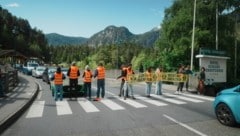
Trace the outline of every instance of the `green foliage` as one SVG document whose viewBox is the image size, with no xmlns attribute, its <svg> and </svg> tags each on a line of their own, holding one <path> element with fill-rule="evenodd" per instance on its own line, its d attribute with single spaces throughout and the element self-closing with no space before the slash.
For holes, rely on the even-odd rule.
<svg viewBox="0 0 240 136">
<path fill-rule="evenodd" d="M 8 12 L 8 10 L 4 9 L 0 6 L 0 39 L 1 49 L 9 50 L 13 50 L 15 49 L 19 52 L 28 57 L 37 57 L 43 59 L 49 59 L 46 57 L 48 52 L 47 49 L 47 43 L 46 41 L 43 33 L 35 28 L 31 28 L 31 27 L 28 22 L 28 21 L 21 18 L 17 18 L 17 17 Z"/>
</svg>

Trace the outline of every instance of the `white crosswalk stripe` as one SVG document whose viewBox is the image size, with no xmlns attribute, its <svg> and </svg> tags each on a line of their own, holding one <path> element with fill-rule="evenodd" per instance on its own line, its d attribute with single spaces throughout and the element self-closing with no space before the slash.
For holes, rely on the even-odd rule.
<svg viewBox="0 0 240 136">
<path fill-rule="evenodd" d="M 140 96 L 136 96 L 136 98 L 146 102 L 152 104 L 156 106 L 164 106 L 168 105 L 168 104 L 155 100 L 153 100 L 149 98 Z"/>
<path fill-rule="evenodd" d="M 182 95 L 194 98 L 205 100 L 210 101 L 214 101 L 214 98 L 205 96 L 202 96 L 190 94 L 182 94 Z"/>
<path fill-rule="evenodd" d="M 181 95 L 176 95 L 168 93 L 162 93 L 165 95 L 170 97 L 174 97 L 179 99 L 192 102 L 197 103 L 203 102 L 203 101 L 191 98 L 185 97 Z"/>
<path fill-rule="evenodd" d="M 140 103 L 135 101 L 135 100 L 128 99 L 124 100 L 123 98 L 119 98 L 118 96 L 113 96 L 123 102 L 136 108 L 144 108 L 148 106 L 145 105 Z"/>
<path fill-rule="evenodd" d="M 65 100 L 61 101 L 56 101 L 57 115 L 67 115 L 72 114 L 72 111 L 67 101 Z"/>
<path fill-rule="evenodd" d="M 91 101 L 85 98 L 78 98 L 76 102 L 77 102 L 82 109 L 87 113 L 94 113 L 103 111 L 106 108 L 111 109 L 109 110 L 116 111 L 125 110 L 128 108 L 123 106 L 125 103 L 125 106 L 128 105 L 135 108 L 146 108 L 151 105 L 156 106 L 166 106 L 170 103 L 179 105 L 180 104 L 187 104 L 187 102 L 198 103 L 204 102 L 204 100 L 211 101 L 213 101 L 214 98 L 209 97 L 205 96 L 201 96 L 189 94 L 185 94 L 176 95 L 168 93 L 163 93 L 163 95 L 159 95 L 151 94 L 150 98 L 143 96 L 135 95 L 136 100 L 130 99 L 132 98 L 128 98 L 124 101 L 123 97 L 120 97 L 115 94 L 108 92 L 107 91 L 108 94 L 113 96 L 112 99 L 108 99 L 111 97 L 107 97 L 97 102 Z M 43 108 L 45 107 L 45 101 L 36 100 L 31 106 L 26 116 L 26 118 L 38 118 L 43 116 L 43 111 L 47 109 Z M 62 100 L 64 101 L 56 101 L 56 106 L 53 108 L 56 108 L 56 113 L 58 116 L 65 115 L 69 115 L 73 114 L 71 107 L 69 103 L 74 103 L 74 101 L 67 101 L 67 99 Z M 106 107 L 105 108 L 100 106 L 100 104 L 104 105 Z M 148 103 L 150 105 L 145 105 L 144 103 Z"/>
<path fill-rule="evenodd" d="M 166 98 L 166 97 L 153 94 L 151 94 L 152 97 L 165 101 L 170 102 L 168 103 L 181 104 L 186 104 L 186 102 L 181 101 L 170 98 Z"/>
<path fill-rule="evenodd" d="M 26 118 L 35 118 L 42 117 L 44 108 L 45 101 L 35 101 L 31 106 L 29 110 L 27 116 L 26 114 Z"/>
<path fill-rule="evenodd" d="M 84 98 L 80 98 L 79 97 L 78 102 L 85 111 L 85 112 L 89 113 L 90 112 L 99 112 L 100 110 L 91 103 L 91 102 Z"/>
<path fill-rule="evenodd" d="M 112 110 L 124 110 L 125 108 L 112 101 L 108 99 L 105 99 L 101 100 L 101 102 L 102 103 L 108 107 Z"/>
</svg>

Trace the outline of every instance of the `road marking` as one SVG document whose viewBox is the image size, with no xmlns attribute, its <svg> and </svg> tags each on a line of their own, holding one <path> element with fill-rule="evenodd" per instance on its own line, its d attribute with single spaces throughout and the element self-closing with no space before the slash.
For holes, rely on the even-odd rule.
<svg viewBox="0 0 240 136">
<path fill-rule="evenodd" d="M 136 108 L 143 108 L 148 107 L 146 105 L 139 103 L 134 100 L 132 100 L 128 98 L 125 100 L 122 98 L 117 97 L 119 96 L 113 96 L 123 102 Z"/>
<path fill-rule="evenodd" d="M 44 108 L 45 101 L 34 101 L 29 110 L 27 116 L 26 114 L 26 118 L 33 118 L 42 117 Z"/>
<path fill-rule="evenodd" d="M 170 97 L 174 97 L 182 100 L 189 101 L 196 103 L 198 103 L 203 102 L 203 101 L 190 98 L 185 97 L 180 95 L 174 95 L 169 93 L 165 93 L 163 94 Z"/>
<path fill-rule="evenodd" d="M 57 115 L 65 115 L 72 114 L 72 111 L 67 101 L 65 100 L 61 101 L 56 101 Z"/>
<path fill-rule="evenodd" d="M 40 100 L 42 96 L 42 91 L 39 91 L 39 93 L 37 97 L 38 100 Z"/>
<path fill-rule="evenodd" d="M 189 126 L 185 124 L 180 122 L 173 118 L 167 115 L 163 114 L 164 117 L 176 123 L 177 124 L 178 124 L 183 127 L 193 132 L 194 133 L 198 134 L 200 136 L 207 136 L 207 135 Z"/>
<path fill-rule="evenodd" d="M 156 101 L 158 100 L 153 100 L 149 98 L 140 96 L 136 96 L 136 98 L 151 104 L 158 106 L 165 106 L 169 104 L 167 104 L 162 102 Z"/>
<path fill-rule="evenodd" d="M 108 99 L 101 99 L 103 100 L 99 101 L 108 107 L 112 110 L 124 110 L 125 108 L 112 101 Z"/>
<path fill-rule="evenodd" d="M 167 98 L 163 96 L 152 94 L 151 95 L 152 97 L 162 100 L 172 103 L 177 104 L 186 104 L 186 102 L 181 101 L 170 98 Z"/>
<path fill-rule="evenodd" d="M 214 98 L 206 96 L 201 96 L 197 95 L 187 94 L 183 93 L 185 94 L 181 94 L 189 97 L 191 97 L 201 99 L 210 101 L 214 101 Z"/>
<path fill-rule="evenodd" d="M 78 102 L 85 111 L 85 112 L 89 113 L 90 112 L 99 112 L 99 109 L 92 104 L 91 102 L 84 98 L 78 98 Z"/>
</svg>

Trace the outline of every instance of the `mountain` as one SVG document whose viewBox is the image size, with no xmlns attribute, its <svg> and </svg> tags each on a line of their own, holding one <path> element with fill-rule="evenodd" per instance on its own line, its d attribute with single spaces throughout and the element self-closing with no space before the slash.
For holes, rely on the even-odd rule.
<svg viewBox="0 0 240 136">
<path fill-rule="evenodd" d="M 75 37 L 65 36 L 55 33 L 49 33 L 51 34 L 46 34 L 45 36 L 47 40 L 49 45 L 79 45 L 85 43 L 86 43 L 87 39 L 88 38 L 79 37 Z"/>
<path fill-rule="evenodd" d="M 88 39 L 89 38 L 77 37 L 69 37 L 61 35 L 54 33 L 50 34 L 46 34 L 46 37 L 50 45 L 76 45 L 87 44 L 90 46 L 97 46 L 113 44 L 117 44 L 125 42 L 137 43 L 135 44 L 141 45 L 145 47 L 152 47 L 157 39 L 159 38 L 160 34 L 160 29 L 156 27 L 149 31 L 145 33 L 141 34 L 137 34 L 137 35 L 132 33 L 125 27 L 117 27 L 112 25 L 105 28 L 105 29 L 95 34 Z"/>
</svg>

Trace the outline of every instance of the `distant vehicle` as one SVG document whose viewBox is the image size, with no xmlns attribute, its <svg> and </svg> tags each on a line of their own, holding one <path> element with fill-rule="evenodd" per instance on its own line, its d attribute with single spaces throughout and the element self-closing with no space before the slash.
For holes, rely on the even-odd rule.
<svg viewBox="0 0 240 136">
<path fill-rule="evenodd" d="M 32 70 L 39 66 L 39 65 L 40 64 L 36 63 L 27 62 L 27 64 L 23 66 L 23 73 L 29 75 L 31 75 L 32 74 Z"/>
<path fill-rule="evenodd" d="M 41 66 L 40 66 L 36 67 L 36 68 L 32 70 L 32 76 L 37 78 L 41 78 L 43 73 L 46 68 L 47 67 Z"/>
<path fill-rule="evenodd" d="M 223 90 L 217 94 L 217 95 L 213 104 L 214 106 L 216 116 L 219 122 L 224 125 L 231 126 L 235 126 L 236 124 L 240 124 L 240 85 L 236 86 L 235 87 Z"/>
<path fill-rule="evenodd" d="M 69 68 L 61 68 L 62 73 L 66 76 L 64 77 L 68 77 L 67 74 Z"/>
<path fill-rule="evenodd" d="M 51 68 L 46 68 L 43 73 L 42 76 L 42 80 L 49 84 L 50 82 L 50 78 L 52 75 L 56 70 L 56 68 L 54 67 L 49 67 Z"/>
</svg>

